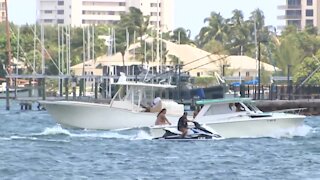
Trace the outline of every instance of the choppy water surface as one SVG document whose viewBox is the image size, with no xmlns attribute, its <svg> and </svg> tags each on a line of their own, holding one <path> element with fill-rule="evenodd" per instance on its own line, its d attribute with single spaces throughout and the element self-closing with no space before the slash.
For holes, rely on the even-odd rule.
<svg viewBox="0 0 320 180">
<path fill-rule="evenodd" d="M 305 122 L 306 125 L 295 132 L 281 137 L 269 135 L 274 138 L 256 138 L 192 141 L 163 141 L 150 140 L 150 136 L 145 132 L 140 130 L 116 131 L 92 131 L 64 129 L 57 125 L 51 117 L 44 111 L 20 111 L 18 105 L 13 105 L 12 110 L 5 111 L 4 101 L 0 101 L 0 179 L 320 179 L 320 117 L 308 117 Z"/>
</svg>

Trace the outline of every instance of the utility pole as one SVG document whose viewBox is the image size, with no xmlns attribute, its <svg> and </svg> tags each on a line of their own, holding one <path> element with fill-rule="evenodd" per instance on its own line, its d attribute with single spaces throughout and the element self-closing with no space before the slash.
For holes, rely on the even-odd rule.
<svg viewBox="0 0 320 180">
<path fill-rule="evenodd" d="M 6 24 L 6 41 L 7 59 L 7 66 L 6 68 L 7 72 L 7 76 L 10 76 L 12 74 L 11 61 L 11 48 L 9 24 L 8 13 L 8 9 L 7 0 L 5 0 L 5 6 Z M 9 87 L 11 84 L 11 77 L 7 77 L 6 80 L 6 110 L 10 110 L 9 93 Z"/>
<path fill-rule="evenodd" d="M 181 101 L 181 66 L 180 61 L 179 59 L 178 70 L 178 99 L 180 103 Z"/>
<path fill-rule="evenodd" d="M 290 64 L 288 64 L 287 67 L 287 87 L 288 99 L 291 100 L 291 89 L 290 74 L 290 69 L 292 65 Z"/>
<path fill-rule="evenodd" d="M 260 100 L 260 91 L 261 77 L 261 64 L 260 66 L 261 60 L 261 52 L 260 43 L 261 43 L 259 40 L 258 45 L 258 98 L 256 99 Z"/>
</svg>

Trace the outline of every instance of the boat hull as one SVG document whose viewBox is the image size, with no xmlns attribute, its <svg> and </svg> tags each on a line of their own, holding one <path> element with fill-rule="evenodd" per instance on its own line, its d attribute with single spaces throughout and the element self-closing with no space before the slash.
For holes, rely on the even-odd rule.
<svg viewBox="0 0 320 180">
<path fill-rule="evenodd" d="M 41 103 L 58 123 L 64 127 L 80 128 L 85 129 L 105 130 L 118 129 L 132 128 L 141 127 L 146 127 L 153 126 L 156 119 L 157 113 L 137 112 L 119 108 L 111 107 L 109 105 L 93 103 L 88 103 L 72 101 L 43 101 L 39 103 Z M 179 117 L 167 115 L 167 117 L 171 123 L 176 124 Z"/>
<path fill-rule="evenodd" d="M 283 132 L 297 128 L 302 126 L 305 116 L 289 114 L 280 114 L 278 115 L 274 115 L 270 117 L 265 118 L 265 117 L 250 119 L 251 118 L 233 121 L 229 119 L 229 120 L 224 122 L 208 123 L 205 124 L 214 130 L 220 135 L 225 138 L 230 138 L 253 137 L 268 137 L 273 136 L 279 134 L 280 136 Z"/>
</svg>

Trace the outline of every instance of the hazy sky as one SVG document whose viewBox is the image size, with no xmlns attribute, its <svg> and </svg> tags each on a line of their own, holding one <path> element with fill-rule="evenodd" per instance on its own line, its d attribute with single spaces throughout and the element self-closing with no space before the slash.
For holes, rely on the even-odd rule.
<svg viewBox="0 0 320 180">
<path fill-rule="evenodd" d="M 285 23 L 277 20 L 277 16 L 285 13 L 280 11 L 277 8 L 278 5 L 284 5 L 286 0 L 175 0 L 175 27 L 183 27 L 187 29 L 190 29 L 193 37 L 200 32 L 200 28 L 204 26 L 203 20 L 210 15 L 211 11 L 220 12 L 223 17 L 227 18 L 231 17 L 232 10 L 237 9 L 242 10 L 244 14 L 246 19 L 249 17 L 251 12 L 258 8 L 264 12 L 266 19 L 266 25 L 270 25 L 277 26 Z M 23 24 L 27 23 L 32 24 L 35 22 L 36 8 L 36 0 L 8 0 L 9 6 L 9 15 L 10 21 L 19 24 Z"/>
</svg>

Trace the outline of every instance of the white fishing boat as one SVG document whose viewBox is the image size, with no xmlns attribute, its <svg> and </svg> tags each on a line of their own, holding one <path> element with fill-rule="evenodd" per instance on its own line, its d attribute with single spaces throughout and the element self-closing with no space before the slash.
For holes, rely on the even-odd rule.
<svg viewBox="0 0 320 180">
<path fill-rule="evenodd" d="M 129 82 L 120 78 L 118 82 L 113 84 L 120 87 L 110 103 L 106 104 L 93 103 L 73 101 L 40 101 L 41 104 L 44 105 L 50 115 L 60 124 L 65 127 L 102 130 L 121 129 L 143 127 L 149 127 L 154 125 L 157 115 L 162 108 L 166 108 L 167 110 L 166 116 L 172 124 L 176 124 L 184 110 L 184 106 L 175 102 L 175 101 L 168 99 L 161 99 L 154 107 L 147 108 L 154 98 L 154 90 L 162 91 L 169 88 L 174 88 L 176 87 L 168 84 L 154 84 L 138 82 Z M 120 96 L 123 92 L 125 92 L 124 98 Z"/>
<path fill-rule="evenodd" d="M 302 126 L 305 116 L 301 115 L 282 112 L 270 112 L 266 113 L 261 111 L 256 107 L 251 99 L 245 98 L 234 98 L 230 99 L 221 99 L 205 100 L 197 101 L 197 105 L 203 106 L 197 115 L 194 120 L 195 121 L 210 128 L 215 132 L 224 138 L 258 137 L 264 137 L 283 132 L 287 130 L 291 130 L 296 128 Z M 154 126 L 150 128 L 150 132 L 153 137 L 160 137 L 164 134 L 163 127 Z"/>
</svg>

